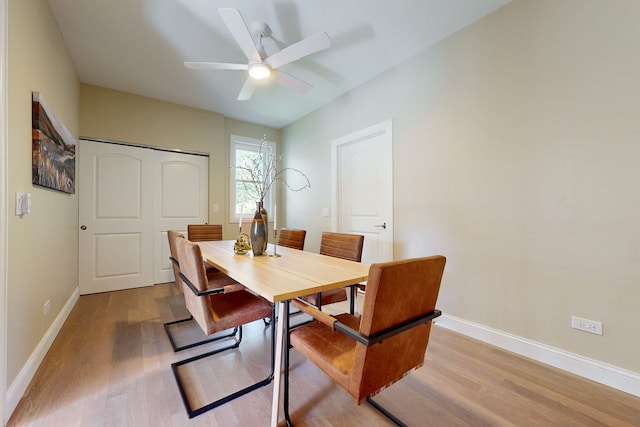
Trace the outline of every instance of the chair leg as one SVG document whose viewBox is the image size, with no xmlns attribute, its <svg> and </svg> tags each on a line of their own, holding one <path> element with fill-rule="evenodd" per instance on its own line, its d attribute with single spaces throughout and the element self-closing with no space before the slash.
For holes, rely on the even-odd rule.
<svg viewBox="0 0 640 427">
<path fill-rule="evenodd" d="M 271 321 L 270 326 L 272 335 L 271 342 L 271 351 L 270 372 L 266 378 L 199 408 L 192 409 L 187 398 L 184 386 L 178 374 L 178 367 L 227 350 L 238 347 L 242 339 L 242 326 L 237 327 L 239 331 L 237 340 L 231 345 L 218 349 L 171 364 L 173 374 L 179 389 L 180 394 L 186 409 L 188 417 L 191 418 L 213 409 L 270 383 L 274 377 L 275 367 L 275 322 Z M 275 305 L 272 305 L 272 319 L 275 319 Z"/>
<path fill-rule="evenodd" d="M 237 332 L 237 328 L 234 328 L 231 333 L 225 335 L 212 337 L 207 337 L 206 339 L 185 345 L 179 347 L 176 343 L 172 333 L 171 332 L 170 327 L 174 325 L 188 322 L 193 321 L 193 317 L 191 315 L 190 317 L 170 322 L 164 323 L 163 325 L 172 347 L 175 352 L 191 348 L 208 343 L 217 341 L 218 340 L 235 336 Z"/>
<path fill-rule="evenodd" d="M 367 396 L 366 401 L 372 406 L 384 415 L 395 424 L 400 427 L 407 427 L 407 425 L 400 420 L 394 415 L 390 412 L 384 408 L 372 399 L 371 396 Z"/>
</svg>

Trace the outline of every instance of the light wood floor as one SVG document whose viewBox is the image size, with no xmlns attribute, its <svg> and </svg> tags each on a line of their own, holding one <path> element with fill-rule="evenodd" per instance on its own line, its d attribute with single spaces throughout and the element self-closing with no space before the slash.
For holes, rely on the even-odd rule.
<svg viewBox="0 0 640 427">
<path fill-rule="evenodd" d="M 44 360 L 33 381 L 9 422 L 8 426 L 264 426 L 269 422 L 272 384 L 190 420 L 187 417 L 170 368 L 171 363 L 202 352 L 202 347 L 174 354 L 161 324 L 185 316 L 184 302 L 172 283 L 145 288 L 81 297 Z M 436 326 L 432 330 L 425 365 L 377 396 L 377 400 L 412 426 L 640 426 L 640 399 L 509 353 Z M 312 364 L 292 349 L 292 419 L 297 426 L 389 426 L 389 422 L 366 403 L 359 406 Z M 226 352 L 200 362 L 192 369 L 181 370 L 181 375 L 196 391 L 191 399 L 197 400 L 207 395 L 214 398 L 268 374 L 269 334 L 262 321 L 245 327 L 245 337 L 240 349 Z"/>
</svg>

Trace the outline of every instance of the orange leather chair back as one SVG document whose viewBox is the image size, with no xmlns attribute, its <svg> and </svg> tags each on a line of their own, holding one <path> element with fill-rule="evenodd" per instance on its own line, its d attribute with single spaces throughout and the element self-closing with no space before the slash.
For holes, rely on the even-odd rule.
<svg viewBox="0 0 640 427">
<path fill-rule="evenodd" d="M 445 266 L 446 258 L 440 255 L 428 257 L 411 259 L 371 265 L 362 315 L 359 330 L 362 335 L 369 336 L 417 317 L 434 311 Z M 356 344 L 353 366 L 349 382 L 349 392 L 359 401 L 400 379 L 410 370 L 422 366 L 430 334 L 431 321 L 385 340 L 381 343 L 367 347 L 361 343 Z"/>
<path fill-rule="evenodd" d="M 178 253 L 181 273 L 200 291 L 206 290 L 208 286 L 208 281 L 204 264 L 199 246 L 181 237 L 177 237 L 175 242 Z M 197 297 L 183 282 L 183 291 L 185 298 L 186 307 L 198 324 L 207 335 L 210 335 L 214 329 L 210 319 L 210 302 L 208 297 Z"/>
<path fill-rule="evenodd" d="M 364 239 L 364 235 L 349 234 L 345 233 L 323 232 L 321 240 L 320 254 L 331 256 L 358 262 L 361 262 Z"/>
<path fill-rule="evenodd" d="M 208 241 L 216 241 L 223 240 L 223 236 L 222 225 L 214 224 L 188 224 L 188 240 L 193 242 Z"/>
<path fill-rule="evenodd" d="M 184 238 L 184 235 L 182 233 L 172 230 L 168 230 L 167 234 L 170 252 L 170 256 L 178 262 L 178 257 L 177 248 L 175 242 L 176 238 Z M 182 283 L 180 277 L 179 278 L 180 268 L 176 263 L 172 262 L 172 265 L 174 274 L 174 278 L 175 284 L 181 287 Z"/>
<path fill-rule="evenodd" d="M 279 230 L 278 243 L 281 246 L 301 250 L 303 250 L 306 236 L 306 230 L 300 229 L 290 229 L 284 228 Z"/>
</svg>

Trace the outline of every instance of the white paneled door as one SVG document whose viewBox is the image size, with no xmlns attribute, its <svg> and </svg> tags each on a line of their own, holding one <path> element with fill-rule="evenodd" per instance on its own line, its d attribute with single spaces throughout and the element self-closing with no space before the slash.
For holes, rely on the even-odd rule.
<svg viewBox="0 0 640 427">
<path fill-rule="evenodd" d="M 79 277 L 81 294 L 87 294 L 146 286 L 171 280 L 166 230 L 172 227 L 179 230 L 185 230 L 187 222 L 204 223 L 207 217 L 208 171 L 208 157 L 159 151 L 153 149 L 84 140 L 80 140 L 78 184 L 79 192 Z"/>
<path fill-rule="evenodd" d="M 155 218 L 154 237 L 159 244 L 155 244 L 154 269 L 154 283 L 162 283 L 174 280 L 167 237 L 167 230 L 180 230 L 187 236 L 187 224 L 202 224 L 207 221 L 208 213 L 208 157 L 181 153 L 155 151 Z"/>
<path fill-rule="evenodd" d="M 136 147 L 79 140 L 79 172 L 78 177 L 79 199 L 79 276 L 81 295 L 144 286 L 153 282 L 153 150 Z"/>
<path fill-rule="evenodd" d="M 393 186 L 392 125 L 391 120 L 337 139 L 333 141 L 334 195 L 334 229 L 340 232 L 347 233 L 361 234 L 365 236 L 362 261 L 366 263 L 393 261 Z"/>
</svg>

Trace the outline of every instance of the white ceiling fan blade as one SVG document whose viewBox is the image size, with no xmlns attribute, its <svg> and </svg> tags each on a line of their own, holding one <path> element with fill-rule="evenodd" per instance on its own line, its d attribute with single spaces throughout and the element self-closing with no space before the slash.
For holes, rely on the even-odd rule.
<svg viewBox="0 0 640 427">
<path fill-rule="evenodd" d="M 306 93 L 314 86 L 298 78 L 284 72 L 276 70 L 272 70 L 272 75 L 273 80 L 282 85 L 288 87 L 297 91 L 301 93 Z"/>
<path fill-rule="evenodd" d="M 216 70 L 247 70 L 249 65 L 245 64 L 223 63 L 209 62 L 184 62 L 184 65 L 188 68 L 193 69 Z"/>
<path fill-rule="evenodd" d="M 275 69 L 283 65 L 290 63 L 308 55 L 312 54 L 330 47 L 331 43 L 327 33 L 321 32 L 306 38 L 292 45 L 287 47 L 265 59 L 266 63 Z"/>
<path fill-rule="evenodd" d="M 257 85 L 256 84 L 255 80 L 249 77 L 245 82 L 239 94 L 238 95 L 237 100 L 241 101 L 248 100 L 250 99 Z"/>
<path fill-rule="evenodd" d="M 262 60 L 253 40 L 253 38 L 240 13 L 237 9 L 229 8 L 219 8 L 219 13 L 232 35 L 251 63 L 254 62 L 261 62 Z"/>
</svg>

